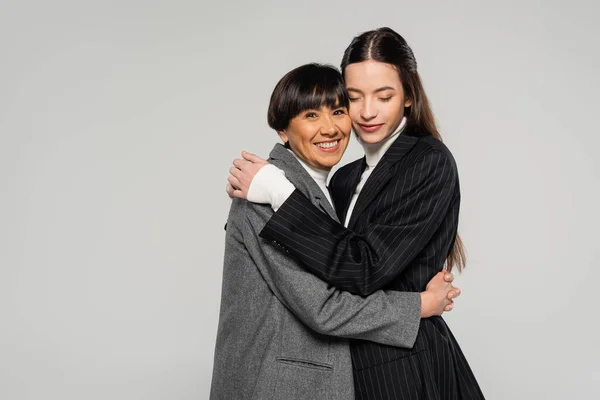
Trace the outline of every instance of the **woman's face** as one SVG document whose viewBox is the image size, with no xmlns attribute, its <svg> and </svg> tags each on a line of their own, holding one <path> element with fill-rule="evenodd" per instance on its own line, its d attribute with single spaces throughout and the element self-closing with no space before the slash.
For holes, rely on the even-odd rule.
<svg viewBox="0 0 600 400">
<path fill-rule="evenodd" d="M 305 110 L 291 120 L 286 129 L 277 133 L 284 142 L 288 142 L 292 151 L 301 159 L 309 165 L 318 169 L 329 170 L 339 162 L 348 144 L 351 128 L 351 121 L 346 108 L 342 107 L 337 108 L 321 107 L 320 109 L 310 110 Z"/>
<path fill-rule="evenodd" d="M 346 86 L 350 101 L 349 114 L 352 120 L 352 125 L 355 132 L 360 138 L 362 142 L 371 144 L 378 143 L 392 135 L 400 124 L 404 116 L 404 107 L 411 106 L 411 100 L 406 98 L 398 72 L 392 65 L 371 60 L 358 63 L 350 64 L 344 70 Z"/>
</svg>

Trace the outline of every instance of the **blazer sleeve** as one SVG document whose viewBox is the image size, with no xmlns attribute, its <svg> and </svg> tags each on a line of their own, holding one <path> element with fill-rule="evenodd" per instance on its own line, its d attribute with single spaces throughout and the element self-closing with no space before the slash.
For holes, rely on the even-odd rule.
<svg viewBox="0 0 600 400">
<path fill-rule="evenodd" d="M 283 305 L 305 324 L 316 332 L 332 336 L 366 340 L 392 346 L 410 348 L 414 345 L 420 324 L 421 302 L 419 293 L 390 291 L 378 291 L 367 297 L 358 296 L 335 288 L 304 269 L 299 263 L 280 247 L 258 236 L 268 218 L 260 209 L 266 207 L 271 214 L 270 207 L 246 202 L 246 206 L 243 233 L 245 243 L 259 243 L 258 247 L 249 244 L 246 248 L 270 289 Z"/>
<path fill-rule="evenodd" d="M 369 295 L 394 280 L 411 262 L 427 244 L 442 222 L 458 191 L 458 178 L 455 165 L 450 155 L 432 148 L 413 163 L 400 171 L 389 182 L 384 195 L 390 197 L 385 203 L 385 208 L 376 212 L 372 221 L 368 221 L 364 234 L 358 234 L 325 215 L 297 190 L 293 193 L 267 223 L 261 233 L 265 239 L 277 242 L 291 254 L 299 259 L 307 269 L 322 279 L 341 289 L 362 295 Z"/>
</svg>

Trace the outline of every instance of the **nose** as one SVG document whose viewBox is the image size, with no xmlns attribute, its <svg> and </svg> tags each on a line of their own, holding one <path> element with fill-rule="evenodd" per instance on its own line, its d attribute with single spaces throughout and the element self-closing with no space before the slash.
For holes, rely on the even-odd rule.
<svg viewBox="0 0 600 400">
<path fill-rule="evenodd" d="M 331 136 L 336 134 L 337 132 L 337 127 L 331 116 L 326 116 L 321 120 L 323 121 L 321 127 L 320 126 L 320 131 L 322 135 Z"/>
<path fill-rule="evenodd" d="M 375 106 L 374 102 L 369 99 L 366 99 L 363 103 L 361 108 L 360 111 L 360 115 L 363 120 L 368 121 L 376 117 L 377 115 L 377 110 Z"/>
</svg>

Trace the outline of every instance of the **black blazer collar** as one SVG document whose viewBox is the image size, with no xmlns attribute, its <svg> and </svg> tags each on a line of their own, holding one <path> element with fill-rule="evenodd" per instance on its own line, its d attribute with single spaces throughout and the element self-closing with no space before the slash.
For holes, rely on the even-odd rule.
<svg viewBox="0 0 600 400">
<path fill-rule="evenodd" d="M 350 219 L 348 227 L 352 228 L 359 216 L 375 198 L 392 177 L 393 166 L 402 160 L 406 155 L 414 146 L 418 142 L 419 138 L 413 135 L 414 131 L 411 127 L 406 127 L 405 131 L 401 134 L 397 138 L 379 162 L 365 183 L 357 200 Z M 367 163 L 364 157 L 361 163 L 360 163 L 363 172 Z M 352 192 L 353 194 L 359 181 L 357 180 Z M 343 213 L 345 219 L 348 210 Z"/>
</svg>

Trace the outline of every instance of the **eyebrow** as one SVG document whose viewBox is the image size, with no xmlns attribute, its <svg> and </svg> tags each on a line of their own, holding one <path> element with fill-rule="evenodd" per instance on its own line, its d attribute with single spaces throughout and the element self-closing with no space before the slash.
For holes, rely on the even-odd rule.
<svg viewBox="0 0 600 400">
<path fill-rule="evenodd" d="M 376 93 L 388 90 L 395 90 L 395 88 L 388 86 L 383 86 L 385 87 L 381 87 L 375 90 L 374 93 Z M 362 93 L 362 91 L 358 89 L 350 87 L 346 88 L 347 92 L 353 91 L 354 92 Z"/>
</svg>

